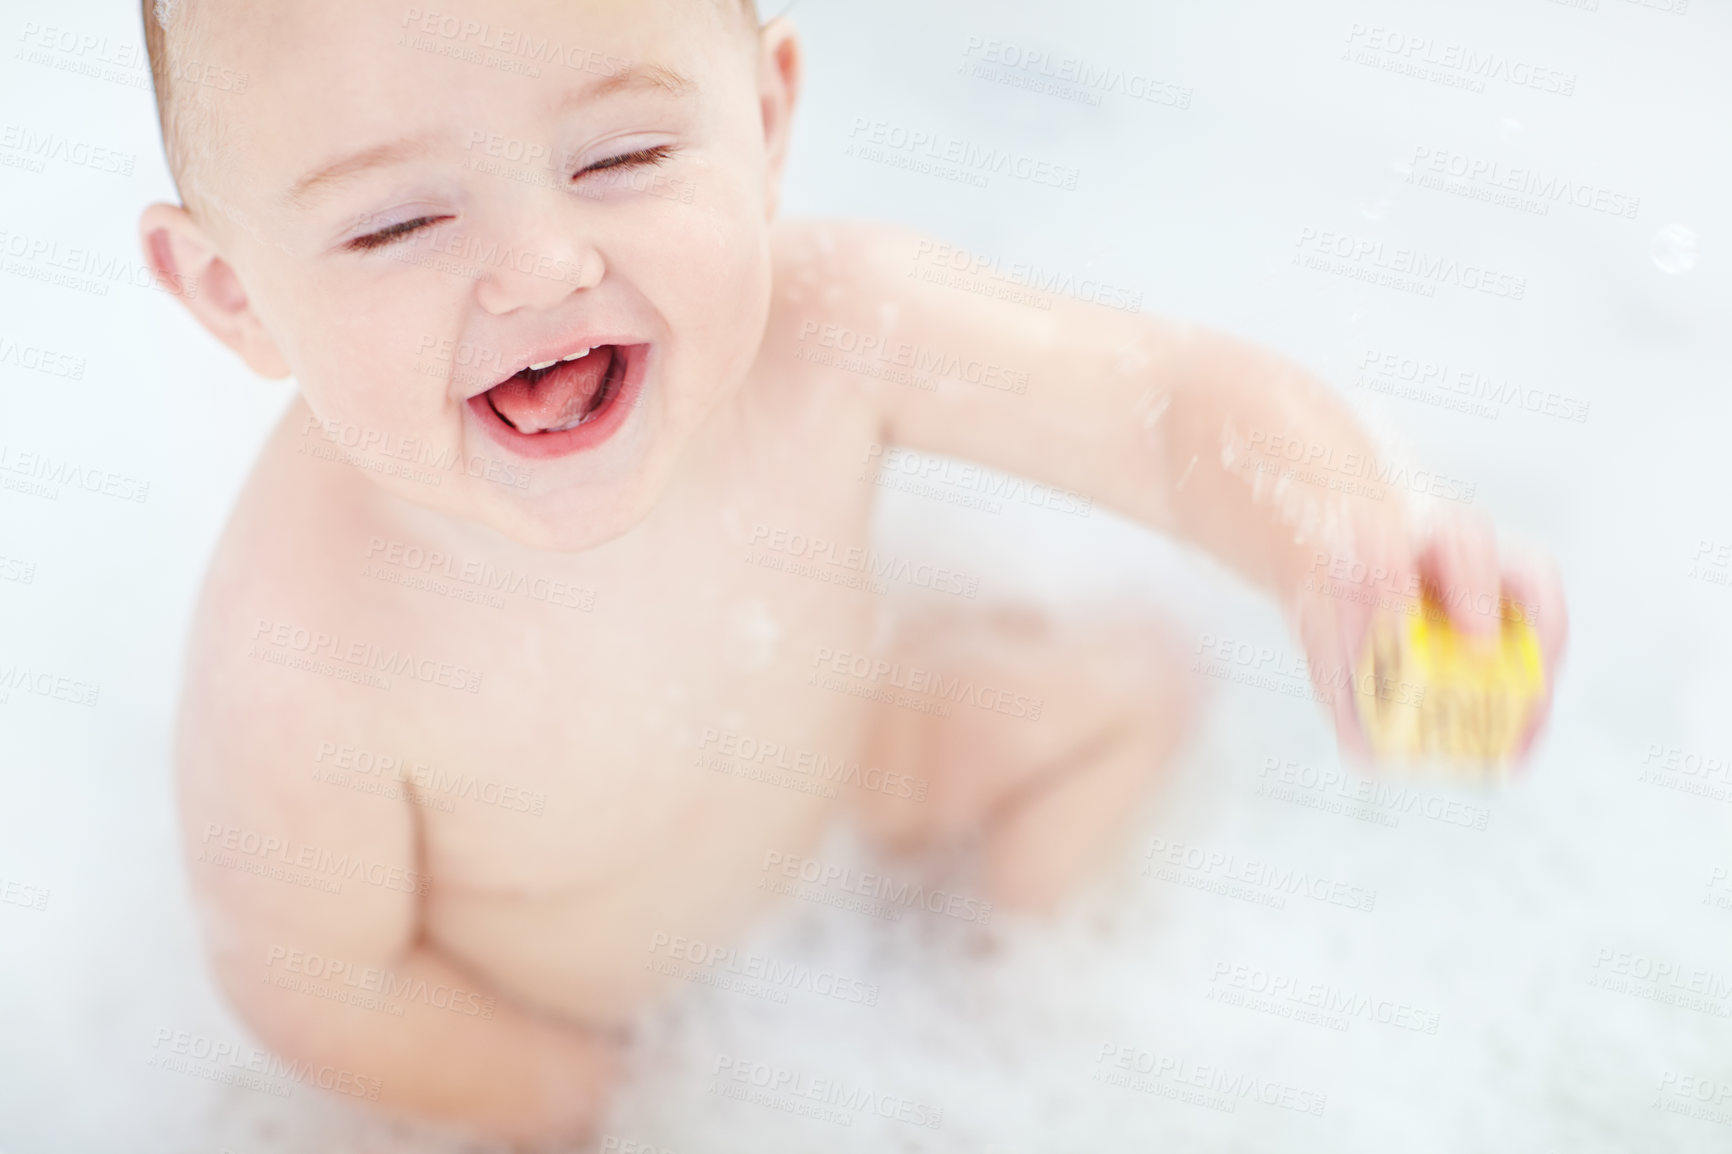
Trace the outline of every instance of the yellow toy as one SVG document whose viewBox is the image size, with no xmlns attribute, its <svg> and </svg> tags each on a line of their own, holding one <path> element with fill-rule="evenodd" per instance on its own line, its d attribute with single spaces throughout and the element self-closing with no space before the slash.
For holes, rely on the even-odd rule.
<svg viewBox="0 0 1732 1154">
<path fill-rule="evenodd" d="M 1534 709 L 1545 693 L 1545 673 L 1538 636 L 1520 611 L 1506 600 L 1500 602 L 1501 627 L 1495 636 L 1481 639 L 1462 634 L 1450 623 L 1443 605 L 1428 594 L 1414 615 L 1379 614 L 1369 629 L 1353 687 L 1360 720 L 1373 756 L 1386 761 L 1438 760 L 1491 767 L 1509 762 L 1526 730 Z"/>
</svg>

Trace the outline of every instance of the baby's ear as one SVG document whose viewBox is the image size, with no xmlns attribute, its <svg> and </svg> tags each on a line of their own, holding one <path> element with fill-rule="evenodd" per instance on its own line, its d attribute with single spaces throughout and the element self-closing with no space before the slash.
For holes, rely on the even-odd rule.
<svg viewBox="0 0 1732 1154">
<path fill-rule="evenodd" d="M 158 202 L 145 209 L 140 222 L 140 237 L 147 261 L 161 284 L 171 290 L 208 331 L 237 353 L 255 373 L 272 380 L 289 377 L 290 368 L 254 310 L 232 266 L 222 258 L 213 242 L 185 208 Z"/>
<path fill-rule="evenodd" d="M 765 26 L 759 33 L 758 86 L 768 165 L 768 203 L 773 216 L 779 204 L 781 180 L 791 136 L 792 114 L 799 95 L 802 77 L 802 56 L 799 42 L 792 23 L 784 17 L 778 17 Z"/>
</svg>

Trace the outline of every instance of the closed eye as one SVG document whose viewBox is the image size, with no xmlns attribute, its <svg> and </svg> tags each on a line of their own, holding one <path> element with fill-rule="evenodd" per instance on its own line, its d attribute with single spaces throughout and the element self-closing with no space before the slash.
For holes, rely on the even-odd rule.
<svg viewBox="0 0 1732 1154">
<path fill-rule="evenodd" d="M 454 218 L 447 216 L 428 216 L 408 220 L 351 240 L 343 246 L 353 251 L 365 252 L 390 245 L 418 231 Z M 673 155 L 674 149 L 671 145 L 660 145 L 604 159 L 588 166 L 572 176 L 574 181 L 586 175 L 620 169 L 659 164 Z"/>
<path fill-rule="evenodd" d="M 354 251 L 367 251 L 392 244 L 411 234 L 430 226 L 453 218 L 449 216 L 431 216 L 407 220 L 372 233 L 352 239 L 344 247 Z"/>
<path fill-rule="evenodd" d="M 623 154 L 594 163 L 574 174 L 574 180 L 589 174 L 622 168 L 658 164 L 669 158 L 675 149 L 670 145 L 660 145 Z"/>
</svg>

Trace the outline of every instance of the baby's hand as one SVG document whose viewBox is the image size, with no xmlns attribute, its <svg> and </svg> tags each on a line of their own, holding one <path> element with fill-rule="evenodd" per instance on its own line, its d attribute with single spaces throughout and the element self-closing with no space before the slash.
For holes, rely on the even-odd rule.
<svg viewBox="0 0 1732 1154">
<path fill-rule="evenodd" d="M 1484 518 L 1464 513 L 1443 519 L 1423 531 L 1406 521 L 1374 521 L 1356 526 L 1348 547 L 1318 551 L 1297 593 L 1295 620 L 1307 653 L 1313 685 L 1333 718 L 1343 751 L 1362 761 L 1374 761 L 1359 715 L 1353 679 L 1370 671 L 1357 669 L 1374 617 L 1385 612 L 1404 618 L 1417 611 L 1424 594 L 1442 604 L 1454 629 L 1469 638 L 1491 640 L 1499 633 L 1503 612 L 1514 611 L 1530 624 L 1538 638 L 1544 673 L 1543 688 L 1514 747 L 1513 760 L 1524 761 L 1549 713 L 1555 673 L 1568 633 L 1567 613 L 1559 577 L 1548 559 L 1500 554 L 1492 526 Z"/>
</svg>

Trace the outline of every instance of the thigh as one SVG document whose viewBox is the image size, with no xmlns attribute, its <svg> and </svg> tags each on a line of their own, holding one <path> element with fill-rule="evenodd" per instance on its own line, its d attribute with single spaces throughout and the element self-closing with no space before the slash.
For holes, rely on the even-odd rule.
<svg viewBox="0 0 1732 1154">
<path fill-rule="evenodd" d="M 923 604 L 902 608 L 893 616 L 889 648 L 899 690 L 874 704 L 857 801 L 867 829 L 897 847 L 962 838 L 986 827 L 1032 793 L 1050 787 L 1054 777 L 1090 761 L 1094 753 L 1139 736 L 1139 731 L 1171 728 L 1177 710 L 1189 710 L 1191 693 L 1178 671 L 1171 630 L 1149 615 L 1127 611 L 1060 614 L 1026 604 L 946 606 Z M 898 789 L 864 787 L 894 779 Z"/>
</svg>

